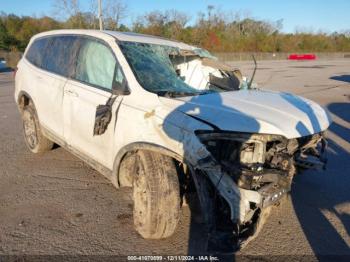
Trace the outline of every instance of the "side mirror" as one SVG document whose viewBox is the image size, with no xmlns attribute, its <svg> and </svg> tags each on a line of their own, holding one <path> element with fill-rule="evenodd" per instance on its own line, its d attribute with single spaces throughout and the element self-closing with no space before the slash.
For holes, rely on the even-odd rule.
<svg viewBox="0 0 350 262">
<path fill-rule="evenodd" d="M 128 86 L 127 82 L 124 78 L 122 83 L 120 83 L 114 80 L 112 84 L 112 94 L 117 95 L 128 95 L 130 94 L 130 90 Z"/>
</svg>

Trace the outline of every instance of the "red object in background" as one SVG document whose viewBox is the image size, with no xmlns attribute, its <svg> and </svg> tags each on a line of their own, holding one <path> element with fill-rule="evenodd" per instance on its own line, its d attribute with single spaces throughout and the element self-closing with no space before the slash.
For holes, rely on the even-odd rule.
<svg viewBox="0 0 350 262">
<path fill-rule="evenodd" d="M 288 60 L 315 60 L 317 58 L 315 54 L 291 54 L 288 56 Z"/>
</svg>

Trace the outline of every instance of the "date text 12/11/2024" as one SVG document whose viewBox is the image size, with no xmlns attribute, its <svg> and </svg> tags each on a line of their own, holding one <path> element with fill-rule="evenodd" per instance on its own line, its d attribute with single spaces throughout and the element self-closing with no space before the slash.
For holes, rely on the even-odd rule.
<svg viewBox="0 0 350 262">
<path fill-rule="evenodd" d="M 201 256 L 127 256 L 127 260 L 130 261 L 218 261 L 219 259 L 218 257 L 214 256 L 209 256 L 203 255 Z"/>
</svg>

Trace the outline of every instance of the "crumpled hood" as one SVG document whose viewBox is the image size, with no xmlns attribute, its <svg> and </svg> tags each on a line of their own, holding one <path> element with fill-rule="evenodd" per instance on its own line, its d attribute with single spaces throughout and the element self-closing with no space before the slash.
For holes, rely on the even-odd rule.
<svg viewBox="0 0 350 262">
<path fill-rule="evenodd" d="M 216 126 L 222 130 L 254 133 L 277 134 L 282 135 L 288 138 L 293 138 L 310 135 L 327 129 L 331 122 L 329 114 L 318 104 L 307 99 L 286 93 L 257 90 L 243 90 L 239 91 L 216 93 L 191 97 L 183 97 L 171 99 L 160 97 L 160 100 L 170 111 L 175 110 L 193 116 L 198 119 Z"/>
</svg>

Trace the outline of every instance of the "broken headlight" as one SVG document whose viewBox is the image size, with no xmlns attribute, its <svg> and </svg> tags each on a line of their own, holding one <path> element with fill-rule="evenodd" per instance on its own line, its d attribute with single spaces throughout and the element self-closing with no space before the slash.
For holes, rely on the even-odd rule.
<svg viewBox="0 0 350 262">
<path fill-rule="evenodd" d="M 233 132 L 197 131 L 196 133 L 200 140 L 217 161 L 223 163 L 228 162 L 248 166 L 264 164 L 266 159 L 266 147 L 268 142 L 276 141 L 279 143 L 287 140 L 284 137 L 276 135 L 256 134 Z"/>
<path fill-rule="evenodd" d="M 323 133 L 316 134 L 299 138 L 289 139 L 279 135 L 255 134 L 232 132 L 204 131 L 197 131 L 196 134 L 212 155 L 222 166 L 232 170 L 236 169 L 238 171 L 244 168 L 254 171 L 260 170 L 263 168 L 287 171 L 294 169 L 294 164 L 304 168 L 325 167 L 326 159 L 325 155 L 326 149 L 326 140 Z"/>
<path fill-rule="evenodd" d="M 290 182 L 288 175 L 289 171 L 280 168 L 278 160 L 285 164 L 287 169 L 292 163 L 292 157 L 285 153 L 285 150 L 288 146 L 288 140 L 281 136 L 276 135 L 254 134 L 230 132 L 198 132 L 197 135 L 201 141 L 212 155 L 221 165 L 225 173 L 231 177 L 240 188 L 248 190 L 253 190 L 259 192 L 263 198 L 263 206 L 267 206 L 276 202 L 289 190 Z M 273 168 L 270 163 L 272 159 L 276 161 L 276 168 Z"/>
</svg>

